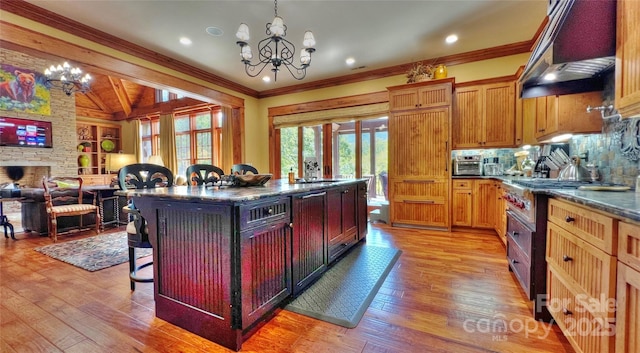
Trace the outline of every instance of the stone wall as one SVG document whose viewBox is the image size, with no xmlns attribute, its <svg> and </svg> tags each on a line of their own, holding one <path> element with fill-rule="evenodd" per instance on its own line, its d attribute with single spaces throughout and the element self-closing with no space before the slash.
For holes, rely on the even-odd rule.
<svg viewBox="0 0 640 353">
<path fill-rule="evenodd" d="M 46 175 L 53 176 L 77 176 L 76 127 L 75 96 L 67 96 L 60 89 L 52 88 L 51 93 L 51 116 L 9 111 L 0 111 L 3 116 L 52 122 L 52 130 L 53 148 L 0 147 L 0 183 L 10 182 L 3 167 L 9 165 L 26 166 L 24 180 L 17 181 L 22 185 L 33 186 L 34 180 L 38 185 L 42 177 Z M 8 64 L 27 69 L 41 72 L 53 62 L 18 52 L 0 48 L 0 63 Z"/>
</svg>

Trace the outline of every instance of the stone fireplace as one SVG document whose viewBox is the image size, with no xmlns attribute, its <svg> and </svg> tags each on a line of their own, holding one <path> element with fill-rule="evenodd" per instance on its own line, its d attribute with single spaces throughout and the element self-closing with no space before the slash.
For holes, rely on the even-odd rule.
<svg viewBox="0 0 640 353">
<path fill-rule="evenodd" d="M 51 168 L 50 166 L 40 165 L 22 165 L 16 162 L 10 166 L 18 166 L 23 167 L 24 173 L 23 177 L 15 182 L 22 188 L 26 187 L 33 188 L 38 188 L 42 186 L 42 177 L 49 177 Z M 7 163 L 0 163 L 0 184 L 9 183 L 14 181 L 8 176 L 6 167 L 10 165 L 4 165 Z"/>
</svg>

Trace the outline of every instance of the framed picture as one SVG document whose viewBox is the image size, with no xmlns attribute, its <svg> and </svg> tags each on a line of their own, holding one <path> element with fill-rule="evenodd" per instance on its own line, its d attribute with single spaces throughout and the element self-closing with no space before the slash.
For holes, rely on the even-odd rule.
<svg viewBox="0 0 640 353">
<path fill-rule="evenodd" d="M 46 79 L 44 75 L 35 71 L 21 68 L 12 65 L 4 64 L 0 64 L 0 110 L 10 111 L 14 111 L 44 115 L 51 115 L 50 100 L 50 91 L 46 84 Z"/>
</svg>

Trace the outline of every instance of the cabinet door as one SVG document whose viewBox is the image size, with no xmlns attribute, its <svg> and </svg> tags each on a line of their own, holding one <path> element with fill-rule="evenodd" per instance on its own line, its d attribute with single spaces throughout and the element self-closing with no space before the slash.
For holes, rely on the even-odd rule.
<svg viewBox="0 0 640 353">
<path fill-rule="evenodd" d="M 349 185 L 349 186 L 334 188 L 327 190 L 327 206 L 328 224 L 327 228 L 329 255 L 329 262 L 333 261 L 341 254 L 358 241 L 357 206 L 357 191 L 355 185 Z"/>
<path fill-rule="evenodd" d="M 485 128 L 483 116 L 483 106 L 482 102 L 484 98 L 483 90 L 481 86 L 470 86 L 472 87 L 457 88 L 455 92 L 452 135 L 454 149 L 465 148 L 475 148 L 482 147 L 484 140 L 484 132 Z"/>
<path fill-rule="evenodd" d="M 449 120 L 449 108 L 435 108 L 410 112 L 393 114 L 389 123 L 390 167 L 390 176 L 405 177 L 448 178 L 448 170 L 450 162 L 448 150 Z"/>
<path fill-rule="evenodd" d="M 616 352 L 640 352 L 640 272 L 636 271 L 622 263 L 618 261 L 617 294 L 616 335 Z"/>
<path fill-rule="evenodd" d="M 494 181 L 495 189 L 495 201 L 496 205 L 495 218 L 495 230 L 502 242 L 506 245 L 506 234 L 507 222 L 506 211 L 507 209 L 505 200 L 503 196 L 504 192 L 503 193 L 502 183 Z"/>
<path fill-rule="evenodd" d="M 358 240 L 365 239 L 368 231 L 367 227 L 368 223 L 368 207 L 367 203 L 368 199 L 367 190 L 367 183 L 360 183 L 357 187 L 358 191 L 357 198 L 357 208 L 358 212 L 357 216 L 358 222 Z"/>
<path fill-rule="evenodd" d="M 240 256 L 241 260 L 241 288 L 242 306 L 241 310 L 242 328 L 246 328 L 279 304 L 292 293 L 292 283 L 290 255 L 291 229 L 287 221 L 267 224 L 241 233 Z"/>
<path fill-rule="evenodd" d="M 619 0 L 617 3 L 617 37 L 616 54 L 615 77 L 615 102 L 616 108 L 623 117 L 627 117 L 640 114 L 640 67 L 638 64 L 638 54 L 640 51 L 640 32 L 637 27 L 640 22 L 640 2 L 631 0 Z"/>
<path fill-rule="evenodd" d="M 526 99 L 522 99 L 520 100 L 522 111 L 522 145 L 534 145 L 538 143 L 536 139 L 536 125 L 537 103 L 537 98 L 528 98 Z"/>
<path fill-rule="evenodd" d="M 493 180 L 475 180 L 473 190 L 473 203 L 472 226 L 478 228 L 494 228 L 495 220 L 494 222 L 495 208 L 495 186 Z"/>
<path fill-rule="evenodd" d="M 389 100 L 390 110 L 394 111 L 397 110 L 402 110 L 413 109 L 418 108 L 418 90 L 414 87 L 410 88 L 399 90 L 390 91 L 389 96 Z"/>
<path fill-rule="evenodd" d="M 452 197 L 452 225 L 457 226 L 463 226 L 470 227 L 472 224 L 471 218 L 472 214 L 472 196 L 471 189 L 454 189 Z"/>
<path fill-rule="evenodd" d="M 485 85 L 483 88 L 484 112 L 483 110 L 484 123 L 482 128 L 483 136 L 483 147 L 510 147 L 514 145 L 515 141 L 515 86 L 514 82 L 505 82 Z"/>
<path fill-rule="evenodd" d="M 292 264 L 293 294 L 296 295 L 317 278 L 325 271 L 328 264 L 328 259 L 326 229 L 326 192 L 319 192 L 305 195 L 294 196 L 292 209 L 293 219 Z"/>
</svg>

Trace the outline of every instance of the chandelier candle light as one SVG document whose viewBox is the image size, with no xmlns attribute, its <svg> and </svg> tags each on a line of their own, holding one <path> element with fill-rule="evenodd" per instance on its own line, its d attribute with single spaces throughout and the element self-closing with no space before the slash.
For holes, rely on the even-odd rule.
<svg viewBox="0 0 640 353">
<path fill-rule="evenodd" d="M 266 28 L 266 33 L 269 37 L 262 40 L 258 43 L 259 62 L 255 64 L 250 63 L 253 56 L 251 48 L 248 43 L 250 38 L 248 25 L 244 23 L 241 24 L 236 34 L 238 41 L 236 42 L 240 47 L 241 60 L 245 65 L 245 71 L 251 77 L 255 77 L 259 75 L 269 63 L 273 66 L 270 70 L 274 72 L 274 81 L 276 81 L 278 72 L 283 64 L 296 80 L 302 80 L 306 75 L 306 70 L 311 62 L 311 55 L 314 51 L 315 41 L 312 31 L 308 31 L 304 32 L 303 47 L 300 52 L 300 67 L 296 66 L 293 61 L 296 50 L 294 45 L 285 39 L 287 28 L 282 18 L 278 16 L 277 7 L 277 0 L 275 0 L 275 17 L 272 23 L 267 23 Z"/>
<path fill-rule="evenodd" d="M 52 66 L 44 71 L 44 73 L 47 79 L 47 84 L 54 87 L 61 88 L 68 97 L 73 93 L 78 91 L 85 94 L 90 88 L 90 83 L 91 77 L 88 73 L 82 76 L 82 72 L 79 68 L 70 66 L 67 61 L 63 64 L 56 67 L 52 65 Z"/>
</svg>

